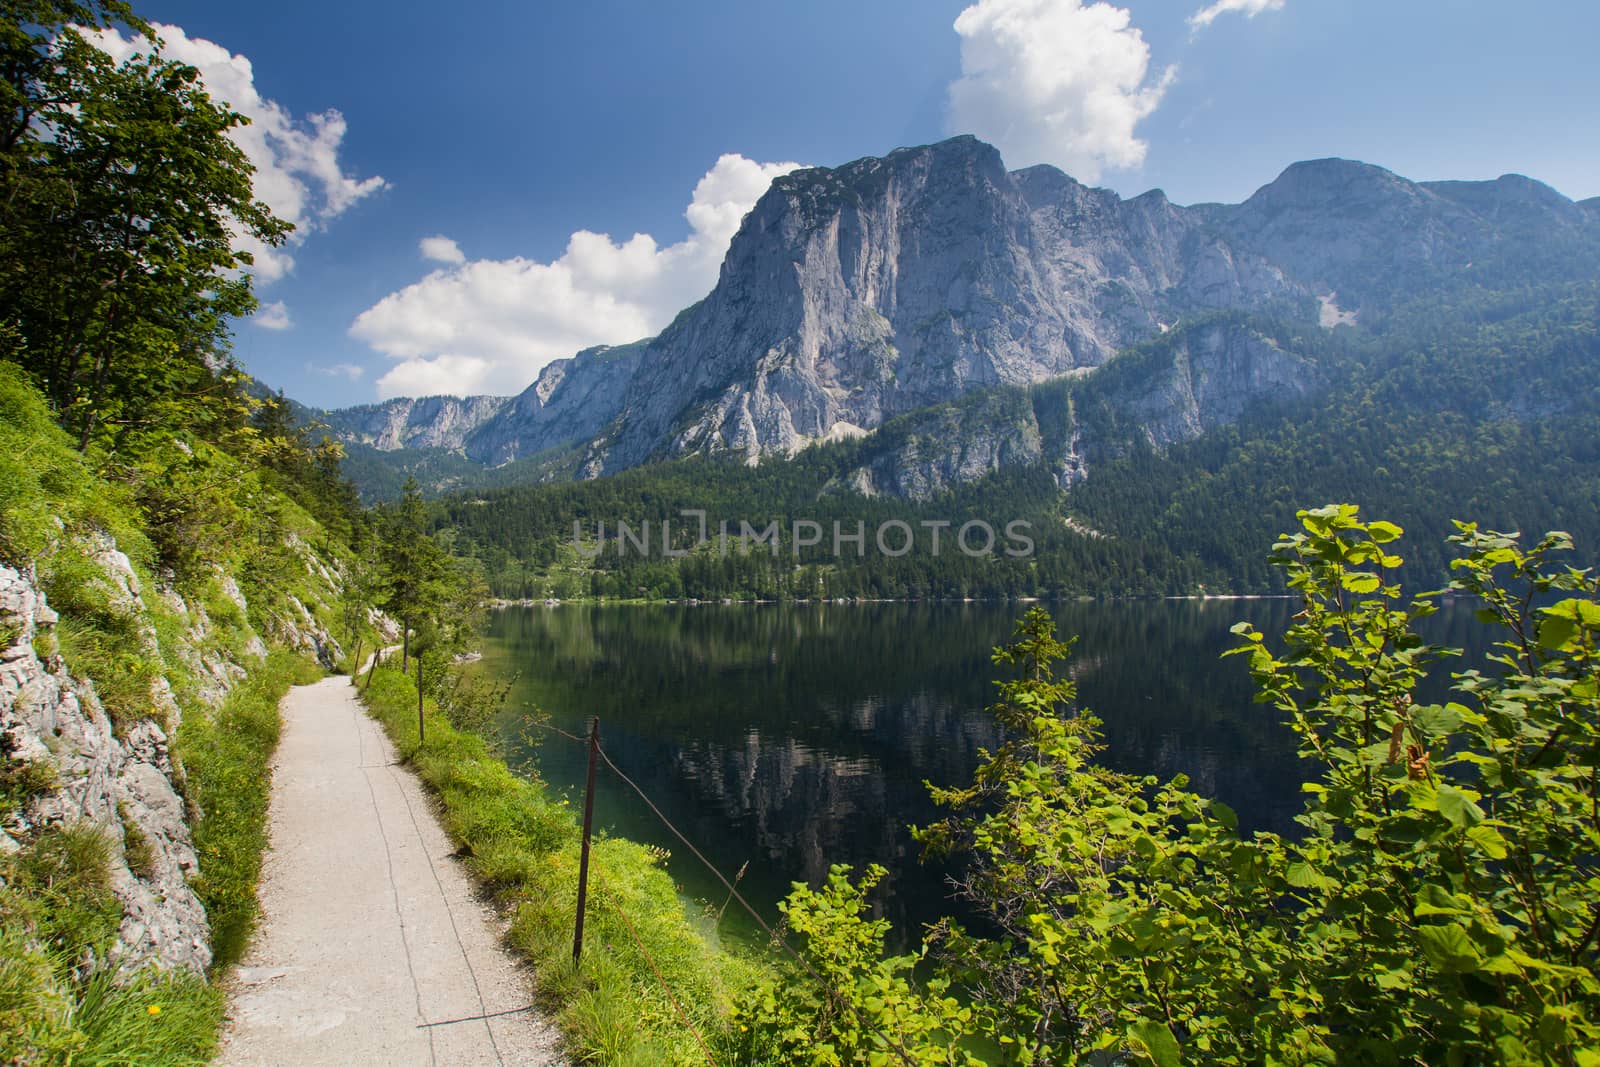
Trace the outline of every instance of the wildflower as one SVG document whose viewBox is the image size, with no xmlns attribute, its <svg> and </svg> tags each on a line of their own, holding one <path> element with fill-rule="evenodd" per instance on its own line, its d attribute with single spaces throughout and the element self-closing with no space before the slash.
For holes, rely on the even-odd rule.
<svg viewBox="0 0 1600 1067">
<path fill-rule="evenodd" d="M 147 1013 L 151 1016 L 158 1016 L 161 1012 L 161 1007 L 156 1004 L 152 1004 L 147 1007 Z"/>
</svg>

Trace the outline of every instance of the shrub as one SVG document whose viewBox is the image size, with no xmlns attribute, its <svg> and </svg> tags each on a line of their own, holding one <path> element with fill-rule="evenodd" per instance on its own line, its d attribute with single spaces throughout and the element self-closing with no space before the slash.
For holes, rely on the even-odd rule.
<svg viewBox="0 0 1600 1067">
<path fill-rule="evenodd" d="M 1477 599 L 1480 619 L 1501 632 L 1492 674 L 1459 663 L 1460 651 L 1429 647 L 1415 633 L 1440 593 L 1402 601 L 1395 544 L 1401 530 L 1342 505 L 1300 513 L 1302 529 L 1273 550 L 1302 606 L 1279 651 L 1246 623 L 1235 628 L 1264 701 L 1284 712 L 1315 768 L 1297 838 L 1239 834 L 1233 812 L 1172 782 L 1117 774 L 1095 765 L 1099 723 L 1074 707 L 1074 685 L 1054 672 L 1066 651 L 1045 611 L 1031 609 L 995 662 L 1015 669 L 993 710 L 1011 738 L 980 767 L 970 788 L 933 790 L 952 816 L 919 834 L 928 847 L 968 858 L 963 894 L 986 911 L 992 930 L 969 931 L 946 921 L 924 943 L 932 965 L 920 984 L 872 953 L 879 931 L 861 915 L 872 876 L 851 887 L 839 871 L 820 894 L 799 888 L 786 905 L 815 973 L 790 974 L 741 1003 L 755 1053 L 784 1063 L 961 1063 L 973 1057 L 1027 1064 L 1082 1063 L 1600 1063 L 1600 672 L 1600 581 L 1556 560 L 1571 544 L 1558 533 L 1525 550 L 1516 538 L 1457 524 L 1454 592 Z M 1433 705 L 1416 699 L 1422 681 L 1453 665 L 1455 700 Z"/>
</svg>

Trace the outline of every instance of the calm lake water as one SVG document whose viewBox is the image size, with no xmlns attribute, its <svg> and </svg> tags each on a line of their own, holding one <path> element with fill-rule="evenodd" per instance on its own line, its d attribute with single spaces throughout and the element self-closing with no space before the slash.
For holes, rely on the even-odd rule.
<svg viewBox="0 0 1600 1067">
<path fill-rule="evenodd" d="M 748 863 L 741 890 L 769 914 L 794 881 L 818 882 L 832 863 L 881 864 L 890 871 L 877 895 L 884 913 L 906 932 L 949 911 L 942 868 L 923 864 L 907 827 L 938 818 L 923 783 L 965 784 L 978 762 L 978 751 L 1001 741 L 986 708 L 997 676 L 989 650 L 1008 639 L 1022 605 L 950 604 L 616 606 L 576 604 L 504 610 L 493 615 L 484 651 L 487 669 L 518 678 L 503 726 L 510 756 L 580 803 L 586 753 L 580 745 L 557 738 L 529 745 L 518 709 L 533 703 L 562 728 L 579 735 L 589 715 L 600 716 L 602 744 L 621 769 L 729 876 Z M 1080 635 L 1068 669 L 1078 682 L 1080 703 L 1104 720 L 1105 762 L 1120 771 L 1189 776 L 1194 789 L 1232 805 L 1244 826 L 1288 831 L 1302 800 L 1294 739 L 1270 706 L 1257 704 L 1243 658 L 1218 659 L 1236 641 L 1228 627 L 1246 619 L 1269 634 L 1282 633 L 1294 608 L 1288 600 L 1095 602 L 1051 605 L 1062 633 Z M 690 896 L 720 905 L 725 894 L 637 798 L 601 766 L 596 797 L 596 826 L 673 850 L 670 870 Z M 1470 633 L 1471 612 L 1456 606 L 1432 620 L 1430 638 L 1459 646 Z"/>
</svg>

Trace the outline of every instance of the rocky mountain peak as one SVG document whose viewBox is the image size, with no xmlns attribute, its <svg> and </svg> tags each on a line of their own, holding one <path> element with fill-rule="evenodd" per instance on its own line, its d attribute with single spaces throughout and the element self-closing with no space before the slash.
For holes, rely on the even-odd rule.
<svg viewBox="0 0 1600 1067">
<path fill-rule="evenodd" d="M 1448 283 L 1465 270 L 1512 262 L 1507 254 L 1556 238 L 1600 249 L 1600 212 L 1519 175 L 1486 182 L 1415 183 L 1375 165 L 1335 157 L 1294 164 L 1240 205 L 1176 206 L 1158 189 L 1128 200 L 1044 165 L 1009 173 L 994 147 L 967 135 L 827 168 L 801 169 L 774 180 L 731 241 L 715 290 L 677 317 L 659 336 L 629 345 L 595 348 L 550 365 L 519 398 L 448 403 L 401 401 L 329 419 L 344 433 L 381 449 L 431 443 L 490 465 L 537 454 L 560 457 L 546 472 L 592 476 L 687 453 L 734 453 L 752 463 L 820 441 L 867 433 L 891 419 L 980 390 L 1083 374 L 1195 317 L 1233 310 L 1290 317 L 1312 329 L 1368 319 L 1395 301 Z M 1543 270 L 1539 257 L 1523 255 L 1515 270 Z"/>
</svg>

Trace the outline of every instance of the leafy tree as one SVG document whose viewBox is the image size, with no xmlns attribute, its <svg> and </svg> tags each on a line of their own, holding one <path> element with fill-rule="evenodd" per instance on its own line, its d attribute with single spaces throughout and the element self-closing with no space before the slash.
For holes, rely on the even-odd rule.
<svg viewBox="0 0 1600 1067">
<path fill-rule="evenodd" d="M 384 610 L 401 621 L 403 629 L 403 665 L 410 654 L 413 628 L 424 635 L 430 644 L 441 622 L 441 612 L 451 595 L 449 557 L 428 534 L 426 508 L 415 480 L 409 478 L 401 500 L 387 512 L 380 526 L 382 541 L 380 551 L 386 590 L 383 600 Z"/>
<path fill-rule="evenodd" d="M 224 418 L 237 420 L 237 381 L 223 373 L 229 318 L 253 311 L 248 254 L 234 250 L 241 235 L 278 245 L 290 229 L 252 195 L 252 165 L 228 133 L 247 120 L 208 98 L 195 68 L 163 58 L 158 41 L 118 64 L 87 35 L 120 19 L 144 35 L 150 30 L 121 3 L 9 0 L 0 6 L 0 91 L 9 106 L 0 120 L 0 316 L 16 324 L 26 347 L 6 355 L 26 365 L 82 448 L 104 427 L 120 434 L 177 419 L 193 424 L 199 412 L 218 405 Z"/>
</svg>

